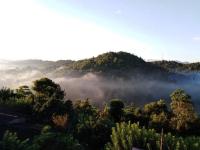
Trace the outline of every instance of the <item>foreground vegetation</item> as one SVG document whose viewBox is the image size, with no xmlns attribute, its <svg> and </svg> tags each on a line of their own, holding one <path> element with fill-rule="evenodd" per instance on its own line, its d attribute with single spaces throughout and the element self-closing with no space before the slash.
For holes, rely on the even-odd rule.
<svg viewBox="0 0 200 150">
<path fill-rule="evenodd" d="M 144 107 L 138 107 L 133 104 L 124 104 L 122 100 L 116 99 L 112 100 L 102 108 L 98 108 L 91 104 L 88 99 L 75 101 L 65 100 L 65 93 L 58 84 L 47 78 L 43 78 L 35 81 L 30 89 L 28 86 L 22 86 L 15 90 L 4 88 L 0 90 L 0 107 L 11 109 L 25 118 L 27 124 L 38 124 L 42 127 L 41 131 L 37 133 L 32 137 L 27 133 L 24 135 L 23 131 L 16 133 L 6 130 L 0 143 L 0 149 L 5 150 L 57 150 L 61 149 L 72 150 L 77 150 L 81 149 L 90 150 L 99 150 L 103 149 L 110 150 L 130 150 L 134 147 L 150 150 L 155 150 L 159 149 L 168 150 L 195 150 L 200 149 L 200 137 L 198 136 L 200 132 L 200 119 L 194 108 L 191 98 L 184 90 L 178 89 L 173 92 L 170 96 L 171 100 L 169 108 L 165 101 L 166 100 L 158 100 L 144 105 Z M 13 131 L 12 127 L 16 128 L 14 124 L 4 127 Z"/>
</svg>

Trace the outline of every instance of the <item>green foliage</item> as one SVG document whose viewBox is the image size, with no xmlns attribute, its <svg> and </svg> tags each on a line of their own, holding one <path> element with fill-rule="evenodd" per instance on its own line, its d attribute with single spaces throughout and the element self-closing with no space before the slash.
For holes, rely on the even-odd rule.
<svg viewBox="0 0 200 150">
<path fill-rule="evenodd" d="M 167 129 L 169 125 L 168 126 L 169 122 L 169 118 L 170 114 L 168 110 L 167 106 L 164 100 L 160 100 L 158 101 L 152 102 L 145 105 L 144 108 L 144 110 L 145 116 L 146 114 L 149 119 L 149 126 L 158 129 L 164 128 Z"/>
<path fill-rule="evenodd" d="M 142 111 L 144 110 L 140 108 L 133 105 L 129 105 L 131 106 L 126 106 L 126 108 L 124 110 L 125 114 L 124 112 L 124 121 L 128 122 L 129 121 L 133 122 L 131 123 L 140 122 L 140 125 L 147 126 L 148 126 L 149 122 L 149 116 L 145 115 L 146 114 Z"/>
<path fill-rule="evenodd" d="M 173 117 L 171 118 L 171 122 L 172 126 L 178 131 L 187 130 L 191 127 L 189 125 L 193 123 L 194 123 L 197 118 L 197 116 L 194 109 L 193 104 L 191 100 L 191 96 L 187 94 L 184 90 L 178 89 L 177 89 L 170 95 L 171 99 L 171 104 L 170 104 L 173 115 Z"/>
<path fill-rule="evenodd" d="M 14 91 L 8 88 L 3 87 L 5 88 L 0 89 L 0 104 L 13 104 L 15 100 L 15 96 Z"/>
<path fill-rule="evenodd" d="M 107 112 L 103 113 L 101 113 L 94 107 L 90 104 L 88 100 L 81 100 L 83 101 L 79 101 L 75 102 L 74 106 L 74 110 L 76 115 L 77 123 L 76 121 L 74 135 L 84 147 L 85 149 L 90 150 L 99 150 L 103 148 L 105 144 L 109 141 L 111 132 L 111 128 L 114 126 L 114 122 L 107 117 Z"/>
<path fill-rule="evenodd" d="M 73 69 L 78 70 L 88 70 L 101 71 L 105 71 L 109 69 L 123 69 L 138 68 L 143 65 L 145 65 L 145 61 L 138 57 L 125 52 L 120 52 L 116 53 L 114 52 L 110 52 L 97 56 L 99 57 L 88 59 L 82 60 L 75 62 L 72 66 Z"/>
<path fill-rule="evenodd" d="M 51 80 L 47 78 L 41 78 L 41 79 L 34 81 L 34 84 L 32 88 L 34 91 L 36 96 L 42 97 L 44 100 L 48 98 L 52 98 L 52 97 L 57 100 L 63 100 L 63 99 L 65 95 L 64 91 L 62 90 L 61 89 L 60 85 L 59 85 L 55 83 Z"/>
<path fill-rule="evenodd" d="M 33 141 L 33 142 L 32 146 L 33 150 L 81 150 L 82 148 L 80 144 L 79 144 L 77 140 L 76 140 L 70 135 L 60 133 L 46 132 L 42 134 L 38 136 L 37 135 Z"/>
<path fill-rule="evenodd" d="M 178 101 L 191 102 L 191 96 L 187 94 L 184 90 L 180 89 L 178 89 L 174 91 L 170 96 L 171 100 L 174 101 Z"/>
<path fill-rule="evenodd" d="M 16 133 L 12 133 L 8 131 L 6 131 L 1 142 L 0 143 L 0 149 L 3 150 L 30 150 L 30 147 L 28 141 L 29 143 L 29 139 L 24 140 L 20 140 L 18 137 Z"/>
<path fill-rule="evenodd" d="M 195 63 L 182 63 L 174 61 L 154 61 L 156 62 L 151 62 L 154 64 L 166 69 L 170 71 L 199 71 L 200 69 L 200 64 L 199 62 Z"/>
<path fill-rule="evenodd" d="M 166 112 L 167 114 L 168 110 L 167 106 L 164 100 L 160 100 L 158 101 L 149 103 L 144 106 L 144 112 L 149 115 L 154 114 L 159 114 L 163 112 Z"/>
<path fill-rule="evenodd" d="M 42 134 L 44 134 L 49 132 L 53 129 L 52 128 L 50 125 L 46 125 L 42 128 L 41 133 Z"/>
<path fill-rule="evenodd" d="M 166 113 L 164 112 L 159 113 L 161 114 L 152 114 L 150 117 L 150 121 L 149 126 L 159 130 L 163 128 L 167 130 L 169 130 L 169 115 Z"/>
<path fill-rule="evenodd" d="M 109 111 L 110 115 L 114 120 L 116 122 L 120 121 L 123 115 L 123 113 L 124 103 L 120 100 L 116 99 L 112 99 L 114 100 L 111 100 L 110 104 L 110 108 Z"/>
<path fill-rule="evenodd" d="M 156 133 L 155 129 L 150 129 L 142 128 L 137 124 L 126 123 L 122 122 L 124 123 L 117 123 L 116 127 L 112 128 L 111 143 L 106 144 L 106 150 L 130 150 L 134 147 L 150 150 L 160 150 L 162 146 L 162 150 L 198 150 L 200 147 L 200 138 L 198 137 L 190 137 L 184 138 L 180 137 L 176 137 L 170 134 L 170 133 L 166 134 L 162 134 Z M 162 141 L 161 143 L 161 139 L 163 139 Z"/>
<path fill-rule="evenodd" d="M 19 99 L 31 99 L 32 101 L 33 97 L 33 94 L 29 87 L 25 85 L 22 86 L 21 86 L 17 89 L 16 90 L 16 97 Z"/>
<path fill-rule="evenodd" d="M 164 100 L 155 101 L 145 105 L 142 109 L 133 105 L 129 105 L 125 107 L 123 102 L 118 99 L 111 100 L 108 106 L 101 110 L 91 105 L 88 99 L 77 101 L 73 104 L 71 100 L 64 101 L 64 91 L 62 91 L 59 85 L 47 78 L 43 78 L 34 82 L 33 91 L 32 91 L 26 86 L 19 87 L 15 93 L 13 90 L 4 88 L 0 90 L 0 99 L 2 103 L 11 104 L 23 110 L 24 114 L 29 115 L 26 119 L 34 114 L 33 122 L 50 124 L 51 126 L 48 125 L 43 128 L 40 135 L 36 135 L 33 140 L 20 140 L 15 133 L 6 132 L 0 144 L 0 149 L 5 150 L 12 150 L 16 149 L 29 150 L 41 150 L 45 149 L 49 150 L 60 149 L 73 149 L 102 150 L 107 142 L 106 149 L 109 150 L 130 150 L 134 147 L 151 150 L 157 150 L 162 147 L 165 150 L 196 150 L 200 149 L 200 137 L 178 137 L 178 135 L 197 135 L 200 131 L 200 121 L 195 112 L 191 98 L 185 91 L 178 89 L 171 94 L 171 110 L 169 110 Z M 177 133 L 176 135 L 159 133 L 163 128 L 165 132 Z M 117 57 L 113 62 L 118 62 Z M 137 124 L 134 122 L 140 122 Z"/>
<path fill-rule="evenodd" d="M 92 118 L 96 118 L 98 113 L 96 108 L 94 107 L 90 104 L 88 99 L 84 100 L 80 100 L 76 101 L 74 105 L 74 109 L 78 123 L 84 123 L 85 121 L 86 119 L 86 121 Z"/>
<path fill-rule="evenodd" d="M 59 133 L 47 132 L 49 131 L 42 132 L 42 134 L 40 135 L 35 136 L 34 140 L 32 142 L 28 139 L 24 140 L 20 140 L 17 136 L 16 133 L 12 133 L 8 131 L 6 131 L 2 140 L 0 143 L 0 149 L 3 150 L 82 150 L 82 146 L 79 144 L 77 140 L 76 140 L 70 135 Z"/>
<path fill-rule="evenodd" d="M 75 136 L 85 148 L 85 149 L 90 150 L 94 150 L 92 149 L 98 150 L 102 149 L 107 142 L 109 141 L 111 132 L 111 128 L 115 125 L 114 124 L 111 120 L 107 119 L 94 119 L 90 118 L 89 120 L 85 120 L 84 123 L 78 123 L 76 127 Z"/>
<path fill-rule="evenodd" d="M 61 114 L 65 113 L 65 107 L 63 99 L 65 94 L 63 90 L 62 92 L 60 85 L 59 85 L 55 83 L 51 80 L 47 78 L 42 78 L 42 79 L 34 81 L 34 87 L 33 85 L 34 95 L 34 104 L 33 108 L 37 115 L 38 116 L 45 118 L 50 119 L 51 117 L 54 113 Z"/>
</svg>

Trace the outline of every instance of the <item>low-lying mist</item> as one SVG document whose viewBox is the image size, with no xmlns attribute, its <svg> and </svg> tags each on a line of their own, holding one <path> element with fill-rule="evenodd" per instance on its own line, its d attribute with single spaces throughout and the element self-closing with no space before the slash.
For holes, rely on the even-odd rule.
<svg viewBox="0 0 200 150">
<path fill-rule="evenodd" d="M 143 104 L 143 103 L 163 98 L 164 99 L 169 100 L 169 96 L 175 89 L 180 88 L 184 89 L 192 96 L 194 101 L 198 102 L 198 98 L 200 97 L 199 88 L 199 84 L 192 82 L 190 84 L 190 80 L 186 81 L 178 82 L 168 82 L 156 80 L 151 79 L 151 80 L 144 77 L 139 79 L 133 77 L 129 79 L 123 79 L 121 78 L 117 79 L 113 79 L 96 75 L 97 74 L 89 73 L 80 77 L 66 77 L 53 79 L 58 83 L 59 83 L 66 92 L 68 98 L 74 99 L 85 98 L 89 98 L 95 102 L 99 102 L 106 101 L 112 98 L 119 98 L 124 100 L 127 102 L 132 102 L 138 104 Z"/>
<path fill-rule="evenodd" d="M 190 94 L 197 107 L 199 107 L 199 102 L 198 100 L 200 97 L 199 87 L 200 83 L 200 75 L 197 73 L 189 74 L 185 74 L 186 78 L 184 80 L 179 78 L 178 76 L 170 77 L 174 79 L 170 81 L 163 81 L 156 79 L 149 79 L 143 75 L 139 78 L 135 78 L 134 74 L 130 74 L 129 79 L 119 78 L 112 78 L 108 76 L 99 75 L 94 73 L 89 73 L 78 76 L 66 75 L 58 77 L 55 77 L 52 72 L 44 73 L 40 70 L 33 68 L 26 69 L 22 68 L 17 68 L 7 69 L 0 69 L 1 78 L 0 79 L 0 87 L 5 87 L 16 88 L 21 85 L 32 85 L 32 81 L 33 81 L 42 77 L 49 77 L 57 83 L 65 90 L 66 94 L 66 99 L 76 100 L 89 98 L 92 102 L 100 105 L 109 100 L 115 98 L 123 99 L 126 103 L 131 102 L 140 105 L 145 103 L 163 98 L 164 99 L 169 100 L 169 94 L 179 87 L 185 90 Z"/>
</svg>

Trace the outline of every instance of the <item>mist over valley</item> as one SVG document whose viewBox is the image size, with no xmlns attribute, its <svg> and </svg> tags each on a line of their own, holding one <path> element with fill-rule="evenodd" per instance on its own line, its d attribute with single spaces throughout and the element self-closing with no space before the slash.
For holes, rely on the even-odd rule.
<svg viewBox="0 0 200 150">
<path fill-rule="evenodd" d="M 76 100 L 89 98 L 91 102 L 101 105 L 113 98 L 118 98 L 123 100 L 128 103 L 134 103 L 138 105 L 141 105 L 148 102 L 160 99 L 164 99 L 169 100 L 169 96 L 171 92 L 178 88 L 181 88 L 185 90 L 191 95 L 196 107 L 198 108 L 200 103 L 198 99 L 200 96 L 199 88 L 200 82 L 200 75 L 199 70 L 193 70 L 183 69 L 179 70 L 178 66 L 172 67 L 167 67 L 154 62 L 146 62 L 140 58 L 131 54 L 122 52 L 116 53 L 111 52 L 97 56 L 99 57 L 76 61 L 65 60 L 59 61 L 26 60 L 22 61 L 0 61 L 0 72 L 1 76 L 0 81 L 0 87 L 8 87 L 14 89 L 22 85 L 26 85 L 31 86 L 33 81 L 43 77 L 47 77 L 60 84 L 66 93 L 66 99 Z"/>
</svg>

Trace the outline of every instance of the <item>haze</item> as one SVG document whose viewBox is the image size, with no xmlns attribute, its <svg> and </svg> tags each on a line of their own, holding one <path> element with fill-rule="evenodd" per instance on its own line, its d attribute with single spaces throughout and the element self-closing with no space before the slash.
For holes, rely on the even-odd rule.
<svg viewBox="0 0 200 150">
<path fill-rule="evenodd" d="M 111 51 L 125 51 L 133 53 L 146 59 L 162 59 L 186 61 L 199 61 L 200 35 L 200 30 L 199 28 L 200 22 L 198 14 L 200 13 L 200 3 L 198 0 L 184 1 L 178 0 L 174 1 L 172 0 L 164 1 L 154 0 L 150 1 L 146 0 L 140 0 L 108 1 L 76 0 L 53 0 L 49 1 L 41 0 L 2 0 L 0 3 L 0 45 L 1 59 L 17 60 L 22 59 L 41 59 L 48 60 L 71 59 L 75 60 L 95 56 L 104 52 Z"/>
</svg>

